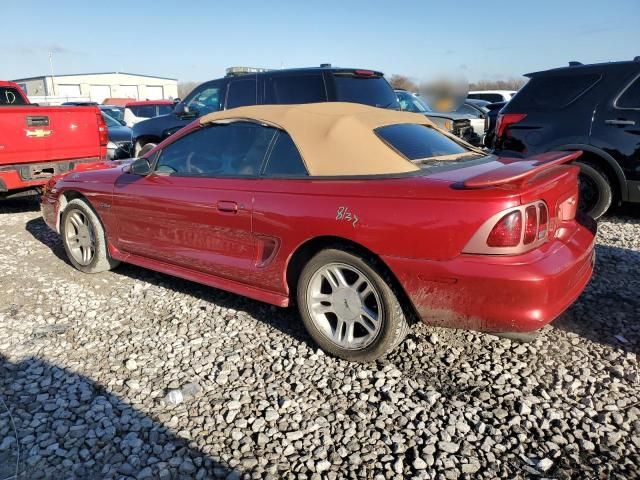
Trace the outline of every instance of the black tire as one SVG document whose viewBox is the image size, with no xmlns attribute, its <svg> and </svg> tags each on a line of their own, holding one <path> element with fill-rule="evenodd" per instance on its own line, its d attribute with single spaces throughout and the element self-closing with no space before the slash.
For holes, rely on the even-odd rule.
<svg viewBox="0 0 640 480">
<path fill-rule="evenodd" d="M 575 162 L 580 168 L 579 180 L 580 184 L 580 192 L 578 209 L 596 219 L 602 216 L 610 207 L 613 199 L 613 191 L 607 175 L 597 166 L 589 163 L 581 162 Z"/>
<path fill-rule="evenodd" d="M 70 261 L 75 268 L 85 273 L 98 273 L 113 269 L 118 266 L 120 262 L 110 257 L 108 251 L 105 233 L 100 220 L 97 215 L 85 199 L 74 199 L 67 204 L 63 212 L 60 224 L 60 231 L 64 248 L 67 255 Z M 93 238 L 94 247 L 92 256 L 88 264 L 81 264 L 75 257 L 68 233 L 71 235 L 77 232 L 72 232 L 67 229 L 71 227 L 70 217 L 78 212 L 86 218 Z M 66 227 L 69 223 L 70 227 Z"/>
<path fill-rule="evenodd" d="M 382 357 L 392 350 L 404 340 L 410 325 L 389 280 L 381 270 L 375 267 L 372 262 L 357 254 L 334 248 L 321 251 L 309 260 L 302 271 L 297 283 L 297 303 L 301 317 L 308 332 L 316 343 L 325 351 L 337 357 L 351 361 L 366 362 L 372 361 Z M 333 264 L 341 264 L 354 269 L 364 274 L 380 300 L 381 310 L 378 314 L 380 324 L 373 340 L 362 348 L 352 349 L 343 348 L 322 332 L 313 319 L 307 293 L 314 275 L 324 267 Z"/>
</svg>

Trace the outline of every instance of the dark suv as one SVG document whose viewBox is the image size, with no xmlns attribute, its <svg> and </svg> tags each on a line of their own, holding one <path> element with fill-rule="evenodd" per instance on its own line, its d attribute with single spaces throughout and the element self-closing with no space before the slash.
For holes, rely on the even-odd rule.
<svg viewBox="0 0 640 480">
<path fill-rule="evenodd" d="M 380 72 L 361 69 L 335 68 L 323 66 L 318 68 L 288 69 L 229 76 L 204 83 L 193 90 L 184 100 L 177 104 L 172 113 L 140 122 L 133 126 L 133 139 L 137 156 L 144 145 L 158 143 L 198 117 L 211 112 L 248 105 L 263 104 L 295 104 L 334 101 L 360 103 L 378 107 L 400 109 L 400 105 L 392 88 Z"/>
<path fill-rule="evenodd" d="M 631 61 L 584 65 L 572 61 L 568 67 L 528 74 L 530 80 L 500 112 L 496 128 L 495 149 L 499 151 L 516 151 L 526 156 L 551 150 L 583 150 L 583 154 L 576 163 L 581 166 L 579 208 L 596 218 L 602 215 L 613 202 L 640 202 L 640 56 Z"/>
</svg>

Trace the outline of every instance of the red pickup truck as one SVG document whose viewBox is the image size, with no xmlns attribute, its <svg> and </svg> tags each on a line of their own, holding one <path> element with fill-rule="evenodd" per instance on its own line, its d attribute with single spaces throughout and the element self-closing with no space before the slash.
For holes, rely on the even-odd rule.
<svg viewBox="0 0 640 480">
<path fill-rule="evenodd" d="M 106 148 L 108 141 L 108 130 L 100 110 L 96 107 L 49 107 L 32 105 L 17 84 L 0 80 L 0 198 L 30 194 L 46 183 L 51 176 L 75 169 L 81 169 L 85 164 L 104 160 L 106 153 Z"/>
</svg>

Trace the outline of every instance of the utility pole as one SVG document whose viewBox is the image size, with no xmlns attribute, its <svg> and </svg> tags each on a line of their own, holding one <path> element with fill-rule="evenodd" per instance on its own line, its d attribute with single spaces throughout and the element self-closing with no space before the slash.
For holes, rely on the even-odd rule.
<svg viewBox="0 0 640 480">
<path fill-rule="evenodd" d="M 55 79 L 54 72 L 52 56 L 53 58 L 53 52 L 49 51 L 49 58 L 51 73 L 53 96 L 56 96 L 56 92 Z"/>
</svg>

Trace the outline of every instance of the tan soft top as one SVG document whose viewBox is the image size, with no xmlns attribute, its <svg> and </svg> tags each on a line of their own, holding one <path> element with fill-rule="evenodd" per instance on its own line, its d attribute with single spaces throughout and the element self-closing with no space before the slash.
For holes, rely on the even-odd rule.
<svg viewBox="0 0 640 480">
<path fill-rule="evenodd" d="M 248 106 L 207 114 L 200 119 L 201 125 L 232 120 L 250 119 L 262 122 L 284 130 L 290 134 L 304 160 L 309 174 L 315 176 L 326 176 L 388 174 L 403 173 L 419 170 L 418 166 L 404 158 L 376 136 L 374 129 L 387 125 L 403 123 L 427 125 L 436 128 L 424 115 L 372 107 L 360 104 L 337 102 L 325 102 L 312 104 L 292 105 L 268 105 Z"/>
</svg>

